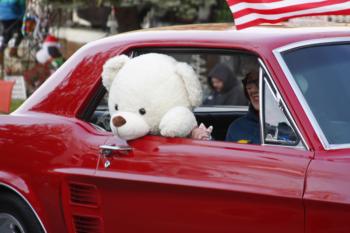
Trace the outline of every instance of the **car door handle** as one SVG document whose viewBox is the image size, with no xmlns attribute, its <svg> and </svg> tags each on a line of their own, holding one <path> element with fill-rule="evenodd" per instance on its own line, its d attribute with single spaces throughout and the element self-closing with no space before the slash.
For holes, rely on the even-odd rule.
<svg viewBox="0 0 350 233">
<path fill-rule="evenodd" d="M 101 154 L 108 157 L 109 156 L 113 155 L 115 151 L 116 152 L 128 152 L 133 150 L 133 148 L 128 145 L 122 145 L 118 146 L 110 145 L 102 145 L 100 146 L 101 152 Z M 117 154 L 119 153 L 115 153 Z"/>
</svg>

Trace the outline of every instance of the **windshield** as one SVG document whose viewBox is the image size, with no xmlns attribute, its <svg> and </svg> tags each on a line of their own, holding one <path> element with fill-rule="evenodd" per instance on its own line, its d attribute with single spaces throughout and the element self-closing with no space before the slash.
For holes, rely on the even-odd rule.
<svg viewBox="0 0 350 233">
<path fill-rule="evenodd" d="M 345 144 L 350 143 L 350 51 L 350 44 L 330 44 L 308 47 L 304 47 L 284 52 L 282 55 L 293 77 L 300 89 L 307 103 L 324 134 L 329 144 Z"/>
</svg>

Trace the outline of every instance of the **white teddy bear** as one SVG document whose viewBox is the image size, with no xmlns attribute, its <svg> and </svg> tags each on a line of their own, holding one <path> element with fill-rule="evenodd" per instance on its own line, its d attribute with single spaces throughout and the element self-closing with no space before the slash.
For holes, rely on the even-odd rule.
<svg viewBox="0 0 350 233">
<path fill-rule="evenodd" d="M 122 55 L 111 58 L 103 65 L 102 81 L 109 93 L 108 105 L 111 116 L 111 128 L 113 133 L 117 135 L 122 139 L 129 140 L 141 137 L 147 134 L 160 135 L 168 137 L 187 137 L 197 125 L 192 109 L 200 105 L 202 100 L 202 91 L 200 83 L 197 76 L 192 67 L 185 63 L 176 61 L 173 57 L 161 54 L 151 53 L 132 58 Z"/>
</svg>

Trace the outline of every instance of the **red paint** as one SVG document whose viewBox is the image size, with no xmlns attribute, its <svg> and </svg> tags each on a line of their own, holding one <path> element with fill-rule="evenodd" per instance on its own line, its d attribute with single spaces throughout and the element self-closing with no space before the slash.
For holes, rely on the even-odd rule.
<svg viewBox="0 0 350 233">
<path fill-rule="evenodd" d="M 350 217 L 350 181 L 349 177 L 350 165 L 350 149 L 342 149 L 344 150 L 321 152 L 317 153 L 314 160 L 311 163 L 308 171 L 306 188 L 304 197 L 306 206 L 307 232 L 350 232 L 350 227 L 348 220 Z"/>
<path fill-rule="evenodd" d="M 10 109 L 12 97 L 12 90 L 15 83 L 16 82 L 10 81 L 6 81 L 0 80 L 0 102 L 0 113 L 10 113 Z"/>
<path fill-rule="evenodd" d="M 39 216 L 49 233 L 74 232 L 74 222 L 76 218 L 88 219 L 97 224 L 101 232 L 258 232 L 317 232 L 349 232 L 349 205 L 350 201 L 349 150 L 325 151 L 272 53 L 273 49 L 295 42 L 310 39 L 350 35 L 349 30 L 320 31 L 312 33 L 308 30 L 271 28 L 241 31 L 228 30 L 213 31 L 209 29 L 201 31 L 196 30 L 146 31 L 129 33 L 92 43 L 84 47 L 65 63 L 20 109 L 10 116 L 0 116 L 0 183 L 11 187 L 25 197 Z M 239 49 L 258 54 L 265 63 L 311 150 L 307 151 L 276 146 L 243 145 L 235 143 L 195 141 L 188 139 L 172 139 L 153 136 L 147 136 L 129 143 L 133 148 L 132 152 L 120 154 L 107 158 L 101 155 L 99 145 L 121 144 L 125 142 L 115 138 L 109 133 L 104 133 L 78 118 L 101 83 L 100 77 L 103 63 L 111 56 L 137 48 L 150 47 L 185 47 Z M 96 206 L 75 204 L 70 198 L 70 183 L 90 185 L 98 190 Z M 107 170 L 104 165 L 107 159 L 111 164 Z"/>
</svg>

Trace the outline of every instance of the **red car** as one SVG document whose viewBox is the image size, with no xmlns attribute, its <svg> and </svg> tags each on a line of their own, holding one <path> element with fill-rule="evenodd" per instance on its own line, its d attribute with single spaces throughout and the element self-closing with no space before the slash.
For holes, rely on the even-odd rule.
<svg viewBox="0 0 350 233">
<path fill-rule="evenodd" d="M 350 232 L 350 32 L 349 28 L 299 28 L 259 27 L 237 31 L 229 24 L 175 27 L 127 33 L 88 44 L 78 51 L 15 112 L 8 116 L 0 116 L 0 232 L 98 233 L 131 232 L 259 232 L 274 233 L 303 232 L 307 233 Z M 132 57 L 149 52 L 164 53 L 191 64 L 199 75 L 206 97 L 212 92 L 206 77 L 211 68 L 219 62 L 229 66 L 236 79 L 240 81 L 249 70 L 259 68 L 260 78 L 260 131 L 261 145 L 243 144 L 224 141 L 229 123 L 247 112 L 247 106 L 233 104 L 202 106 L 194 110 L 198 122 L 214 126 L 213 141 L 204 141 L 187 138 L 166 138 L 159 136 L 148 136 L 127 142 L 117 138 L 109 131 L 109 117 L 106 102 L 106 92 L 101 83 L 102 66 L 107 59 L 120 54 L 126 54 Z"/>
</svg>

